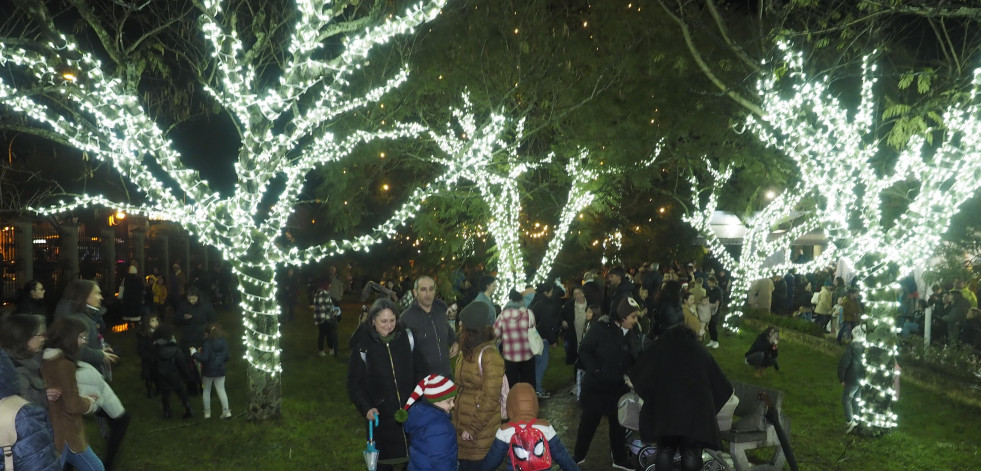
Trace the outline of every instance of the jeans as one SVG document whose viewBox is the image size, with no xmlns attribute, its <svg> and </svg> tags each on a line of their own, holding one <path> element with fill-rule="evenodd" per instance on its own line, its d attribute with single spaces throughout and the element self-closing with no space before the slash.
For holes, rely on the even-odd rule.
<svg viewBox="0 0 981 471">
<path fill-rule="evenodd" d="M 846 422 L 851 422 L 854 414 L 854 409 L 858 409 L 858 400 L 860 389 L 860 385 L 857 383 L 845 383 L 842 395 L 842 403 Z"/>
<path fill-rule="evenodd" d="M 211 377 L 205 376 L 203 379 L 203 392 L 202 396 L 203 402 L 203 407 L 205 412 L 210 414 L 211 408 L 211 392 L 212 384 L 214 384 L 216 393 L 222 406 L 223 413 L 229 411 L 228 401 L 225 386 L 225 377 Z"/>
<path fill-rule="evenodd" d="M 711 318 L 707 328 L 709 336 L 711 341 L 718 342 L 718 325 L 722 312 L 716 312 Z"/>
<path fill-rule="evenodd" d="M 544 391 L 542 387 L 543 378 L 549 361 L 549 344 L 546 343 L 542 353 L 538 355 L 535 355 L 535 386 L 536 392 L 543 393 Z"/>
<path fill-rule="evenodd" d="M 94 452 L 90 446 L 87 446 L 85 450 L 79 453 L 72 452 L 66 441 L 60 459 L 61 466 L 63 469 L 66 463 L 70 464 L 74 467 L 76 471 L 106 471 L 102 462 Z"/>
<path fill-rule="evenodd" d="M 852 338 L 851 332 L 855 325 L 855 323 L 850 321 L 843 321 L 841 325 L 838 333 L 837 340 L 839 343 L 843 340 L 843 336 L 847 334 L 847 338 L 850 339 Z"/>
</svg>

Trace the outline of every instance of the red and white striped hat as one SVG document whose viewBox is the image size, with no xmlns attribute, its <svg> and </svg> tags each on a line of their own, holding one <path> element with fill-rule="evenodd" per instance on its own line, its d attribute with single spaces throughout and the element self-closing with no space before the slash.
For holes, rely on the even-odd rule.
<svg viewBox="0 0 981 471">
<path fill-rule="evenodd" d="M 416 400 L 423 398 L 432 404 L 457 396 L 457 387 L 452 380 L 440 375 L 435 374 L 431 374 L 422 379 L 417 385 L 404 406 L 403 411 L 407 411 Z M 403 414 L 396 414 L 397 419 Z"/>
</svg>

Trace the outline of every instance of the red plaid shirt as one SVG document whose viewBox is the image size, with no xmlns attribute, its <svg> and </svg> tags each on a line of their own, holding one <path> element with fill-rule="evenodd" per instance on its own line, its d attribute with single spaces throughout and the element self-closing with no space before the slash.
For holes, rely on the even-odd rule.
<svg viewBox="0 0 981 471">
<path fill-rule="evenodd" d="M 511 362 L 519 362 L 529 360 L 534 356 L 531 350 L 528 338 L 528 329 L 536 325 L 533 312 L 524 306 L 519 308 L 509 305 L 503 310 L 494 323 L 494 331 L 496 336 L 502 340 L 502 349 L 504 359 Z"/>
</svg>

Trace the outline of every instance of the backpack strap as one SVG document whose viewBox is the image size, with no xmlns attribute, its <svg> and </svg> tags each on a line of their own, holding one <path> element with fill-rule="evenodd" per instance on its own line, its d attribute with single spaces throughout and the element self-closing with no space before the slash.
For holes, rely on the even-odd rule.
<svg viewBox="0 0 981 471">
<path fill-rule="evenodd" d="M 0 399 L 0 447 L 4 456 L 5 470 L 9 471 L 13 471 L 13 445 L 17 442 L 16 421 L 16 416 L 19 411 L 29 401 L 19 396 L 15 395 Z"/>
<path fill-rule="evenodd" d="M 483 374 L 482 371 L 482 356 L 485 349 L 493 347 L 491 345 L 487 345 L 480 350 L 477 363 L 478 363 L 479 374 L 482 379 Z"/>
</svg>

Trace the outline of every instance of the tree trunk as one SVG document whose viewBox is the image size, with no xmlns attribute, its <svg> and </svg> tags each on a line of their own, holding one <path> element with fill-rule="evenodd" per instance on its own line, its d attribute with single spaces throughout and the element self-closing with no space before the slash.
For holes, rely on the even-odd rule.
<svg viewBox="0 0 981 471">
<path fill-rule="evenodd" d="M 262 266 L 252 265 L 240 260 L 231 260 L 232 269 L 237 278 L 242 296 L 239 306 L 242 310 L 242 316 L 245 327 L 245 356 L 249 363 L 248 370 L 249 400 L 248 417 L 253 420 L 267 420 L 281 417 L 281 403 L 282 405 L 279 321 L 280 308 L 277 302 L 275 284 L 275 271 L 268 265 Z"/>
</svg>

